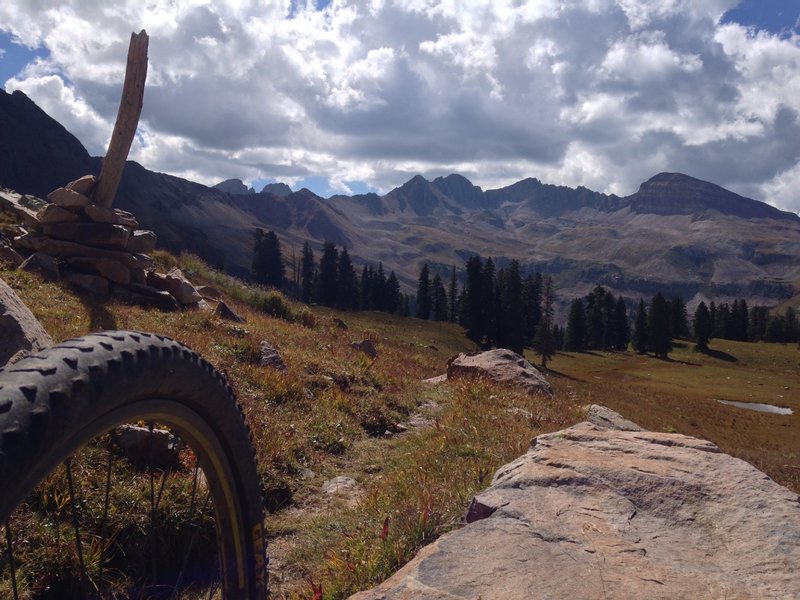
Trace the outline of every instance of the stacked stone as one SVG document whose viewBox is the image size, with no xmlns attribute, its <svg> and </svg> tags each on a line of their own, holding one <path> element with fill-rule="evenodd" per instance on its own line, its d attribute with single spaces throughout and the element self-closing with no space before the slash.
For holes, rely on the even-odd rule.
<svg viewBox="0 0 800 600">
<path fill-rule="evenodd" d="M 25 224 L 33 230 L 13 239 L 14 250 L 31 254 L 19 268 L 40 271 L 45 278 L 64 281 L 80 289 L 102 296 L 113 295 L 134 303 L 171 310 L 184 306 L 202 306 L 202 297 L 177 268 L 166 274 L 155 273 L 153 260 L 148 254 L 155 248 L 156 236 L 152 231 L 141 229 L 134 215 L 122 210 L 101 206 L 92 202 L 91 196 L 98 179 L 91 175 L 87 175 L 51 192 L 47 197 L 50 203 L 42 203 L 31 219 L 31 211 L 27 210 Z"/>
</svg>

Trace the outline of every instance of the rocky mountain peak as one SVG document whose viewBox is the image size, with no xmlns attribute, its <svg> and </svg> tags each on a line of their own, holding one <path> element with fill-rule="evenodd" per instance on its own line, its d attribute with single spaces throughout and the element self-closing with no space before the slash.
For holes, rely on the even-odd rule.
<svg viewBox="0 0 800 600">
<path fill-rule="evenodd" d="M 662 172 L 642 184 L 636 193 L 626 198 L 635 212 L 669 215 L 705 214 L 710 210 L 744 218 L 793 218 L 800 221 L 800 216 L 782 211 L 762 202 L 741 196 L 715 184 L 680 173 Z"/>
<path fill-rule="evenodd" d="M 289 195 L 293 193 L 292 188 L 285 183 L 281 182 L 276 182 L 267 184 L 262 188 L 261 193 L 270 193 L 276 196 L 284 197 Z"/>
<path fill-rule="evenodd" d="M 211 187 L 230 194 L 255 194 L 255 190 L 251 187 L 248 188 L 240 179 L 229 179 L 216 184 Z"/>
</svg>

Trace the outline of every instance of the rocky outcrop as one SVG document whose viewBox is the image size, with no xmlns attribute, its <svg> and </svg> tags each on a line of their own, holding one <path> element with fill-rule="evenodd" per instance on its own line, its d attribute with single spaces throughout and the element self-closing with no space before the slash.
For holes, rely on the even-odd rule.
<svg viewBox="0 0 800 600">
<path fill-rule="evenodd" d="M 464 377 L 488 379 L 497 382 L 521 387 L 530 393 L 541 393 L 552 394 L 552 388 L 540 371 L 536 368 L 522 356 L 507 349 L 495 349 L 475 354 L 460 354 L 450 360 L 447 367 L 447 380 Z"/>
<path fill-rule="evenodd" d="M 0 278 L 0 367 L 18 360 L 28 353 L 37 351 L 52 345 L 53 341 L 38 321 L 13 290 Z"/>
<path fill-rule="evenodd" d="M 465 527 L 441 537 L 381 586 L 353 597 L 359 600 L 412 598 L 431 599 L 476 598 L 506 600 L 538 598 L 794 598 L 800 591 L 800 507 L 797 495 L 778 485 L 749 464 L 725 454 L 708 441 L 676 434 L 612 430 L 585 422 L 568 429 L 536 438 L 527 454 L 498 470 L 490 488 L 473 499 Z"/>
<path fill-rule="evenodd" d="M 180 307 L 199 308 L 202 297 L 179 269 L 173 269 L 166 274 L 155 273 L 153 260 L 147 254 L 155 249 L 156 237 L 152 231 L 138 229 L 139 224 L 134 215 L 126 211 L 94 204 L 89 196 L 97 181 L 93 175 L 86 175 L 48 194 L 49 203 L 34 197 L 22 196 L 8 190 L 0 190 L 0 206 L 16 213 L 29 229 L 13 238 L 11 251 L 30 254 L 29 258 L 20 264 L 21 269 L 38 271 L 47 281 L 61 280 L 85 292 L 101 296 L 113 295 L 126 301 L 173 311 Z"/>
</svg>

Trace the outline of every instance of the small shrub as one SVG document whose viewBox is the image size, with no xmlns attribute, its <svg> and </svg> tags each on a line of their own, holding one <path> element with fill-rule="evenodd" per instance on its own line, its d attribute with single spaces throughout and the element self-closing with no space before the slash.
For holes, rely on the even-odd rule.
<svg viewBox="0 0 800 600">
<path fill-rule="evenodd" d="M 272 290 L 267 292 L 261 301 L 260 309 L 264 312 L 274 317 L 286 320 L 291 320 L 292 311 L 286 298 L 279 292 Z"/>
</svg>

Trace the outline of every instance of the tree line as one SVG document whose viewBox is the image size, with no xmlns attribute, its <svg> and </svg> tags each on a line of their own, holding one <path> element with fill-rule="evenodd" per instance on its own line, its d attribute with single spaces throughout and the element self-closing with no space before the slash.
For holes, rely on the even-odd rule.
<svg viewBox="0 0 800 600">
<path fill-rule="evenodd" d="M 483 348 L 504 347 L 520 353 L 528 346 L 540 353 L 544 365 L 556 351 L 614 350 L 623 351 L 631 345 L 636 352 L 666 357 L 672 348 L 672 339 L 695 339 L 697 350 L 705 350 L 713 338 L 743 341 L 800 342 L 800 324 L 794 309 L 790 307 L 781 314 L 773 314 L 764 306 L 749 307 L 743 298 L 730 303 L 700 302 L 690 325 L 685 302 L 677 296 L 667 300 L 659 291 L 647 304 L 642 297 L 630 315 L 626 301 L 598 284 L 586 297 L 572 299 L 564 329 L 554 321 L 555 288 L 551 277 L 537 272 L 523 276 L 520 262 L 514 259 L 505 267 L 497 269 L 493 259 L 473 255 L 466 262 L 460 275 L 455 265 L 443 271 L 447 274 L 433 273 L 427 261 L 421 268 L 416 296 L 401 294 L 399 281 L 393 270 L 386 274 L 381 263 L 376 267 L 365 264 L 358 275 L 346 247 L 339 249 L 331 242 L 324 242 L 319 262 L 307 241 L 298 260 L 291 256 L 291 277 L 287 277 L 280 243 L 274 232 L 255 229 L 252 276 L 256 282 L 286 291 L 301 301 L 349 310 L 373 310 L 437 321 L 457 322 L 465 329 L 467 337 Z"/>
<path fill-rule="evenodd" d="M 255 282 L 282 290 L 307 304 L 313 303 L 348 310 L 376 310 L 405 316 L 409 315 L 409 298 L 400 292 L 399 281 L 393 270 L 386 274 L 381 263 L 375 268 L 370 265 L 364 265 L 359 277 L 345 246 L 339 249 L 331 242 L 325 242 L 318 262 L 308 242 L 304 244 L 299 261 L 293 257 L 291 262 L 292 272 L 288 279 L 279 240 L 274 232 L 256 228 L 254 236 L 253 258 L 251 274 Z"/>
</svg>

